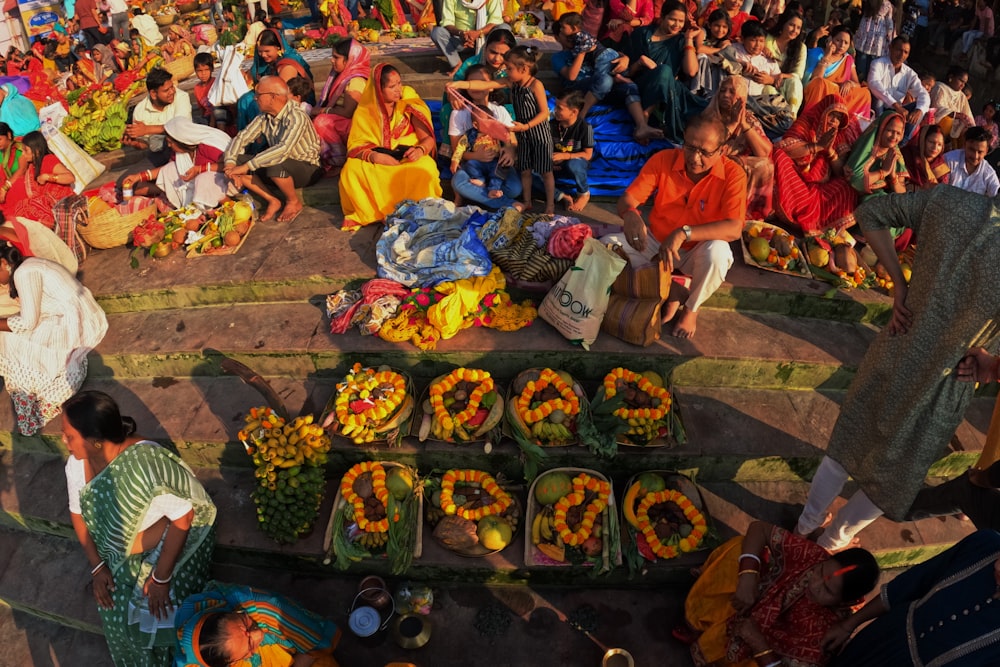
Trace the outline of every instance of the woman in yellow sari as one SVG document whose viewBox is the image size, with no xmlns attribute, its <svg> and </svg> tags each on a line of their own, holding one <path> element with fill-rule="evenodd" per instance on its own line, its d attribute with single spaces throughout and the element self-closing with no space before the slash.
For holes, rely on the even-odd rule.
<svg viewBox="0 0 1000 667">
<path fill-rule="evenodd" d="M 818 103 L 829 95 L 838 95 L 843 98 L 851 114 L 859 117 L 870 118 L 872 102 L 870 90 L 861 84 L 856 69 L 853 56 L 848 53 L 852 42 L 851 31 L 845 26 L 839 26 L 830 34 L 823 56 L 813 70 L 804 91 L 803 111 Z"/>
<path fill-rule="evenodd" d="M 430 112 L 427 106 L 411 87 L 403 85 L 399 72 L 392 65 L 380 64 L 375 69 L 366 86 L 354 115 L 348 142 L 348 158 L 340 174 L 339 189 L 345 219 L 343 229 L 352 232 L 361 226 L 382 221 L 402 200 L 441 197 L 440 175 L 434 157 L 435 143 Z"/>
</svg>

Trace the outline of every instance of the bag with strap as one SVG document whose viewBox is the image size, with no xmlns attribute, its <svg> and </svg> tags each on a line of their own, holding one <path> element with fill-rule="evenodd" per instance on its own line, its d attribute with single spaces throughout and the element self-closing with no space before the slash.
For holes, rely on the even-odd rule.
<svg viewBox="0 0 1000 667">
<path fill-rule="evenodd" d="M 587 238 L 574 266 L 570 268 L 546 295 L 538 311 L 540 316 L 552 325 L 568 340 L 588 350 L 599 334 L 608 304 L 611 287 L 627 262 L 595 238 Z"/>
<path fill-rule="evenodd" d="M 220 71 L 208 93 L 208 101 L 215 106 L 222 106 L 236 104 L 239 99 L 250 90 L 240 67 L 243 58 L 238 55 L 235 46 L 231 45 L 223 48 L 222 53 Z"/>
</svg>

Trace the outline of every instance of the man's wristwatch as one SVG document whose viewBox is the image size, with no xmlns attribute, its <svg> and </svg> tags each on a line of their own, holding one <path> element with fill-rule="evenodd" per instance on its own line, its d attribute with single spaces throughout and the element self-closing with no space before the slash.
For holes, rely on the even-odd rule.
<svg viewBox="0 0 1000 667">
<path fill-rule="evenodd" d="M 691 241 L 691 236 L 692 230 L 690 226 L 689 225 L 686 225 L 682 226 L 681 230 L 684 234 L 687 241 Z"/>
</svg>

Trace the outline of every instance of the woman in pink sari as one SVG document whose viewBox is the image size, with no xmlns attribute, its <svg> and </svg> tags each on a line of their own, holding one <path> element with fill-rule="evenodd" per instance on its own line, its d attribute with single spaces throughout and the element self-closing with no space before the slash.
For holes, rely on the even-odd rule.
<svg viewBox="0 0 1000 667">
<path fill-rule="evenodd" d="M 839 26 L 831 32 L 823 56 L 813 70 L 804 90 L 803 110 L 810 108 L 833 93 L 842 97 L 850 113 L 858 117 L 870 118 L 872 104 L 871 95 L 867 87 L 861 85 L 853 58 L 849 52 L 853 38 L 850 31 L 846 26 Z"/>
<path fill-rule="evenodd" d="M 346 160 L 346 146 L 354 114 L 370 73 L 370 57 L 366 48 L 357 40 L 343 39 L 334 46 L 331 60 L 332 70 L 325 84 L 315 109 L 317 114 L 312 122 L 321 142 L 321 157 L 330 167 L 342 167 Z"/>
</svg>

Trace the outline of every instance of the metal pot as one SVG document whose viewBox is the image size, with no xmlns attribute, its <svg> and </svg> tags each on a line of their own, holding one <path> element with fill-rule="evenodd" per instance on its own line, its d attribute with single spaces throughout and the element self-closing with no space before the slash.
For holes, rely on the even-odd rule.
<svg viewBox="0 0 1000 667">
<path fill-rule="evenodd" d="M 634 660 L 632 655 L 624 649 L 616 648 L 609 648 L 605 653 L 602 660 L 602 667 L 634 667 Z"/>
</svg>

